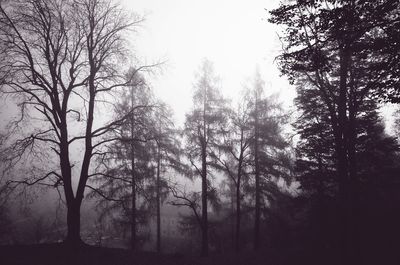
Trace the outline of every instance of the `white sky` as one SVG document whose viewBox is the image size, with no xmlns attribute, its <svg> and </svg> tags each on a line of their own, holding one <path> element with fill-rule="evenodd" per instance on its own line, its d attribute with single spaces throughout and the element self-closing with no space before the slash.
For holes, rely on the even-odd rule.
<svg viewBox="0 0 400 265">
<path fill-rule="evenodd" d="M 130 10 L 139 14 L 146 14 L 146 20 L 143 24 L 136 39 L 132 41 L 138 56 L 148 63 L 162 60 L 168 60 L 161 74 L 150 79 L 156 95 L 173 107 L 178 125 L 183 125 L 185 114 L 192 106 L 192 85 L 194 81 L 194 75 L 204 57 L 214 62 L 216 72 L 221 78 L 221 89 L 224 95 L 230 98 L 237 98 L 245 80 L 253 76 L 257 65 L 261 69 L 261 74 L 266 83 L 266 93 L 280 91 L 284 102 L 290 105 L 294 94 L 294 89 L 289 86 L 285 78 L 279 76 L 279 72 L 273 61 L 281 47 L 277 35 L 277 29 L 267 22 L 267 11 L 278 5 L 278 0 L 187 0 L 124 0 L 123 4 Z"/>
</svg>

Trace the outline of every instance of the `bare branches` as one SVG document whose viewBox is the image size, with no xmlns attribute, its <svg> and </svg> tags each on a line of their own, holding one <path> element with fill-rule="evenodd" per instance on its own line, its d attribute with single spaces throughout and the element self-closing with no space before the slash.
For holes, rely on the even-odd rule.
<svg viewBox="0 0 400 265">
<path fill-rule="evenodd" d="M 27 180 L 11 180 L 7 182 L 7 185 L 17 184 L 13 186 L 15 187 L 14 188 L 22 184 L 28 186 L 32 186 L 36 184 L 43 185 L 43 186 L 56 187 L 62 182 L 62 176 L 58 173 L 54 171 L 52 171 L 39 178 L 37 178 L 31 181 Z M 53 175 L 56 176 L 58 180 L 53 184 L 45 183 L 41 182 L 48 179 L 48 178 Z"/>
<path fill-rule="evenodd" d="M 122 202 L 122 200 L 118 199 L 116 199 L 109 197 L 102 192 L 97 188 L 95 188 L 90 185 L 86 184 L 87 189 L 88 188 L 108 201 L 115 202 Z"/>
<path fill-rule="evenodd" d="M 199 203 L 200 195 L 197 193 L 192 192 L 190 196 L 183 189 L 183 191 L 179 189 L 177 184 L 175 183 L 171 183 L 170 182 L 169 189 L 176 200 L 170 201 L 169 204 L 176 206 L 184 206 L 189 207 L 192 211 L 200 227 L 202 227 L 202 221 L 198 211 L 199 211 Z"/>
<path fill-rule="evenodd" d="M 153 69 L 162 65 L 165 62 L 159 62 L 157 63 L 156 63 L 148 65 L 144 65 L 137 68 L 132 71 L 134 72 L 130 72 L 126 81 L 121 83 L 110 85 L 111 86 L 101 88 L 96 90 L 96 93 L 105 92 L 112 90 L 119 87 L 126 87 L 132 84 L 132 83 L 135 79 L 136 76 L 139 72 L 148 70 L 149 69 Z M 125 76 L 120 76 L 118 77 L 122 78 Z M 107 78 L 102 78 L 105 79 Z"/>
<path fill-rule="evenodd" d="M 20 108 L 21 118 L 13 124 L 14 129 L 24 121 L 35 120 L 40 127 L 31 133 L 27 133 L 21 138 L 8 138 L 15 141 L 7 149 L 7 154 L 1 158 L 8 163 L 7 169 L 14 167 L 30 152 L 44 160 L 51 161 L 54 156 L 45 156 L 47 151 L 54 151 L 58 157 L 60 173 L 54 171 L 34 179 L 24 176 L 9 183 L 28 185 L 48 185 L 57 188 L 62 183 L 68 209 L 76 207 L 78 212 L 86 188 L 96 190 L 97 194 L 105 198 L 110 197 L 94 187 L 86 184 L 89 177 L 95 177 L 97 173 L 90 173 L 93 169 L 91 164 L 93 156 L 104 154 L 103 145 L 118 140 L 118 137 L 104 138 L 102 137 L 122 126 L 133 113 L 139 110 L 154 107 L 146 104 L 135 107 L 116 119 L 107 121 L 97 119 L 96 110 L 98 103 L 102 100 L 106 101 L 108 95 L 113 95 L 118 88 L 129 86 L 139 72 L 148 71 L 161 63 L 136 67 L 134 73 L 128 76 L 123 74 L 129 66 L 120 62 L 126 62 L 129 54 L 127 47 L 126 33 L 144 21 L 125 14 L 117 4 L 102 0 L 73 0 L 69 1 L 18 1 L 10 4 L 10 8 L 6 8 L 0 3 L 0 44 L 2 55 L 0 62 L 0 85 L 1 93 L 14 96 Z M 84 140 L 85 148 L 81 163 L 81 170 L 78 179 L 78 190 L 74 192 L 72 182 L 73 174 L 71 162 L 71 145 L 79 139 Z M 53 180 L 56 175 L 56 180 L 51 184 L 45 180 Z M 24 127 L 25 133 L 32 128 Z M 101 139 L 95 142 L 94 138 Z"/>
</svg>

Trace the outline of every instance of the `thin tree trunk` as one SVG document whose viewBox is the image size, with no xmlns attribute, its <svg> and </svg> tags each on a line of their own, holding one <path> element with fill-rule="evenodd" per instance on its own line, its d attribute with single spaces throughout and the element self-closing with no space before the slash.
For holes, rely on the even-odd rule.
<svg viewBox="0 0 400 265">
<path fill-rule="evenodd" d="M 254 127 L 255 131 L 254 148 L 254 152 L 255 174 L 255 211 L 254 238 L 254 243 L 253 241 L 254 246 L 253 246 L 255 251 L 259 249 L 259 244 L 260 222 L 260 184 L 259 161 L 259 140 L 258 107 L 258 93 L 256 90 L 255 109 L 255 123 Z"/>
<path fill-rule="evenodd" d="M 160 183 L 161 185 L 160 178 L 160 162 L 161 164 L 160 157 L 160 149 L 158 145 L 157 156 L 157 180 L 156 197 L 157 203 L 156 201 L 157 207 L 156 212 L 157 218 L 156 216 L 157 220 L 157 252 L 160 253 L 161 253 L 161 217 L 160 208 L 161 204 L 160 189 Z"/>
<path fill-rule="evenodd" d="M 233 187 L 230 187 L 229 193 L 230 191 L 231 205 L 231 213 L 232 217 L 235 216 L 236 212 L 235 207 L 236 202 L 235 200 L 236 192 Z M 236 243 L 236 224 L 233 218 L 231 218 L 231 239 L 232 249 L 235 249 Z"/>
<path fill-rule="evenodd" d="M 134 174 L 135 169 L 135 165 L 134 156 L 132 156 L 132 162 L 131 160 L 132 168 L 131 179 L 132 183 L 131 190 L 132 194 L 132 198 L 131 205 L 132 203 L 131 214 L 131 249 L 135 251 L 136 239 L 136 192 L 136 187 L 135 172 Z"/>
<path fill-rule="evenodd" d="M 241 216 L 241 202 L 240 183 L 240 178 L 238 178 L 238 182 L 236 188 L 236 224 L 235 243 L 235 248 L 236 252 L 239 252 L 240 250 L 240 234 Z"/>
<path fill-rule="evenodd" d="M 201 149 L 202 155 L 201 153 L 202 161 L 202 199 L 202 245 L 201 252 L 202 256 L 208 256 L 208 217 L 207 202 L 208 204 L 207 195 L 208 191 L 207 182 L 207 133 L 206 125 L 207 127 L 206 116 L 206 106 L 207 108 L 206 102 L 207 92 L 205 87 L 204 95 L 203 108 L 203 136 L 201 139 Z"/>
<path fill-rule="evenodd" d="M 206 160 L 206 156 L 205 147 L 203 147 L 202 154 L 202 252 L 201 250 L 202 256 L 208 256 L 208 222 L 207 201 L 207 173 Z"/>
<path fill-rule="evenodd" d="M 349 213 L 351 237 L 350 241 L 352 246 L 352 257 L 355 262 L 358 262 L 361 254 L 359 237 L 360 239 L 360 209 L 359 186 L 359 182 L 357 174 L 356 144 L 357 132 L 356 133 L 357 123 L 357 101 L 355 89 L 353 79 L 352 71 L 350 71 L 350 81 L 349 85 L 350 89 L 349 100 L 349 115 L 347 147 L 349 166 L 349 204 Z"/>
<path fill-rule="evenodd" d="M 341 252 L 342 262 L 346 263 L 351 261 L 352 252 L 351 248 L 352 248 L 349 235 L 351 233 L 349 225 L 349 187 L 347 142 L 347 122 L 348 124 L 347 115 L 347 78 L 348 72 L 349 54 L 344 44 L 340 49 L 339 53 L 340 61 L 340 78 L 339 91 L 338 114 L 339 129 L 340 137 L 338 143 L 338 166 L 339 188 L 339 200 L 340 206 L 342 227 L 341 244 Z"/>
<path fill-rule="evenodd" d="M 319 262 L 323 262 L 325 248 L 324 243 L 325 234 L 326 228 L 325 208 L 324 189 L 324 179 L 325 173 L 323 167 L 323 163 L 320 152 L 317 156 L 318 164 L 318 168 L 319 178 L 317 184 L 317 192 L 316 211 L 317 217 L 315 225 L 316 226 L 316 230 L 313 235 L 315 240 L 314 244 L 316 251 L 317 259 Z M 323 137 L 322 135 L 319 137 Z"/>
<path fill-rule="evenodd" d="M 236 231 L 235 244 L 235 248 L 236 252 L 240 252 L 240 235 L 241 215 L 241 195 L 240 191 L 241 183 L 242 167 L 243 155 L 243 148 L 240 152 L 239 159 L 237 176 L 236 191 Z M 242 133 L 242 139 L 241 139 L 243 142 L 243 135 Z"/>
<path fill-rule="evenodd" d="M 131 123 L 131 175 L 131 194 L 132 192 L 131 207 L 131 249 L 135 251 L 136 239 L 136 188 L 135 167 L 135 160 L 134 139 L 134 117 L 132 112 Z M 133 110 L 133 91 L 131 91 L 131 107 Z"/>
</svg>

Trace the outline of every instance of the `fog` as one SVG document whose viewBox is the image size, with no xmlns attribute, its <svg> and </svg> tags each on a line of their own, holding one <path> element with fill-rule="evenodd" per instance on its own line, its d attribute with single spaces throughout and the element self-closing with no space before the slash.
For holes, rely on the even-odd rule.
<svg viewBox="0 0 400 265">
<path fill-rule="evenodd" d="M 132 0 L 76 0 L 0 1 L 0 260 L 8 264 L 275 264 L 397 264 L 400 212 L 400 71 L 400 2 L 393 0 L 383 1 L 217 0 Z"/>
</svg>

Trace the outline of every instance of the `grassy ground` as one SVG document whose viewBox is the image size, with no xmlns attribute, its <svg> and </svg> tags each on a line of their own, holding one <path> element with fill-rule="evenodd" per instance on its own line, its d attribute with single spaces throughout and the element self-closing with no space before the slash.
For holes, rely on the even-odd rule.
<svg viewBox="0 0 400 265">
<path fill-rule="evenodd" d="M 159 255 L 153 252 L 134 252 L 126 249 L 97 247 L 85 245 L 75 249 L 66 248 L 64 244 L 39 244 L 37 245 L 0 246 L 0 265 L 85 265 L 89 264 L 100 265 L 226 265 L 315 265 L 347 265 L 340 262 L 331 254 L 323 254 L 316 251 L 307 252 L 303 250 L 286 249 L 282 250 L 263 250 L 256 254 L 254 251 L 241 252 L 240 254 L 230 253 L 221 254 L 213 253 L 208 258 L 204 258 L 194 255 L 183 255 L 163 254 Z M 374 259 L 364 259 L 359 265 L 398 265 L 400 260 L 396 261 L 389 257 L 383 255 L 379 255 Z"/>
<path fill-rule="evenodd" d="M 214 254 L 207 258 L 201 258 L 197 256 L 169 255 L 165 254 L 159 255 L 149 252 L 138 252 L 133 254 L 131 251 L 124 249 L 95 247 L 91 246 L 83 246 L 76 249 L 68 249 L 62 244 L 42 244 L 38 245 L 12 246 L 0 246 L 0 264 L 5 265 L 51 265 L 87 264 L 106 265 L 167 265 L 214 265 L 233 264 L 248 265 L 269 264 L 274 265 L 279 263 L 270 256 L 263 253 L 256 255 L 252 252 L 238 254 Z"/>
</svg>

